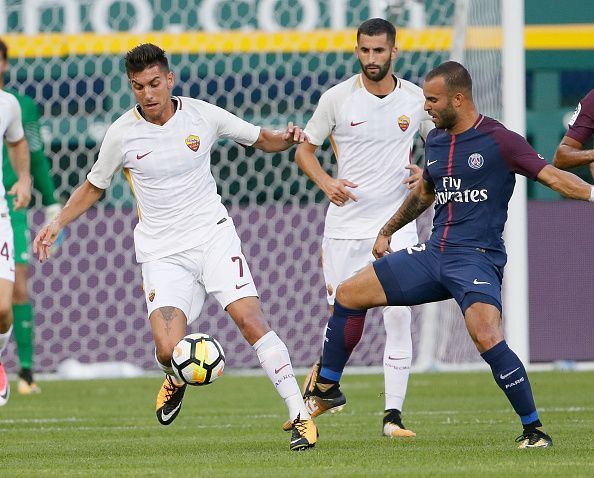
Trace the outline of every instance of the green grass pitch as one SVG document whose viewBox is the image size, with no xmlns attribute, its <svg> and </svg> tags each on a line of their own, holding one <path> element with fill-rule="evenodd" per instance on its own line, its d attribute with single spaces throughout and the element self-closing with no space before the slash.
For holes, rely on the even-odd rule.
<svg viewBox="0 0 594 478">
<path fill-rule="evenodd" d="M 317 418 L 320 436 L 315 449 L 299 453 L 288 451 L 289 435 L 280 429 L 286 417 L 285 407 L 265 377 L 246 377 L 228 374 L 208 387 L 193 387 L 187 391 L 181 413 L 170 427 L 159 426 L 154 414 L 154 401 L 161 381 L 157 378 L 124 380 L 60 381 L 42 382 L 43 394 L 35 396 L 18 396 L 13 383 L 13 394 L 8 404 L 0 409 L 0 477 L 68 476 L 105 477 L 312 477 L 588 477 L 594 476 L 594 372 L 540 372 L 529 375 L 546 430 L 553 436 L 554 448 L 539 450 L 517 450 L 514 440 L 521 430 L 516 416 L 487 371 L 468 373 L 412 374 L 404 414 L 405 423 L 419 435 L 413 439 L 388 439 L 380 435 L 383 382 L 382 375 L 345 375 L 342 386 L 349 402 L 342 413 Z"/>
</svg>

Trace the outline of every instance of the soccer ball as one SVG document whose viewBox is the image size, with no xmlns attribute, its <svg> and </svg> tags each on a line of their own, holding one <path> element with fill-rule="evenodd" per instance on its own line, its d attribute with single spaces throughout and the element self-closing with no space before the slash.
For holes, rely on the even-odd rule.
<svg viewBox="0 0 594 478">
<path fill-rule="evenodd" d="M 189 385 L 206 385 L 211 383 L 222 375 L 225 362 L 225 357 L 222 347 L 216 339 L 208 335 L 200 333 L 195 333 L 186 336 L 175 346 L 172 358 L 172 366 L 176 377 Z"/>
</svg>

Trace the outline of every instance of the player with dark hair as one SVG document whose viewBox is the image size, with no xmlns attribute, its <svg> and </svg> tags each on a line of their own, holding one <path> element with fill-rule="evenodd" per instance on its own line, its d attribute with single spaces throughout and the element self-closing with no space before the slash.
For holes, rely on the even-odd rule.
<svg viewBox="0 0 594 478">
<path fill-rule="evenodd" d="M 501 286 L 507 257 L 502 236 L 509 202 L 515 185 L 515 172 L 542 183 L 569 198 L 594 201 L 594 187 L 575 176 L 547 164 L 520 135 L 508 130 L 500 123 L 479 113 L 474 106 L 471 77 L 463 66 L 455 62 L 446 62 L 430 72 L 423 83 L 426 109 L 437 127 L 426 137 L 424 177 L 380 231 L 372 248 L 376 261 L 342 283 L 337 290 L 335 304 L 326 335 L 320 371 L 316 386 L 337 387 L 349 355 L 346 347 L 345 327 L 347 323 L 363 319 L 368 308 L 389 305 L 413 305 L 454 298 L 463 312 L 467 329 L 483 359 L 489 364 L 496 382 L 504 392 L 521 420 L 523 432 L 517 439 L 520 448 L 548 447 L 552 444 L 551 437 L 541 430 L 542 425 L 534 401 L 527 373 L 522 363 L 504 339 L 501 317 Z M 392 253 L 390 242 L 392 234 L 416 218 L 434 202 L 436 207 L 432 234 L 428 242 Z"/>
<path fill-rule="evenodd" d="M 585 97 L 580 100 L 576 109 L 569 122 L 568 129 L 565 135 L 561 141 L 554 155 L 553 163 L 556 167 L 564 169 L 589 164 L 590 170 L 594 177 L 594 149 L 583 149 L 584 145 L 591 139 L 594 134 L 594 88 Z"/>
<path fill-rule="evenodd" d="M 413 143 L 419 131 L 423 139 L 434 124 L 423 110 L 424 98 L 420 87 L 395 75 L 393 69 L 398 51 L 395 41 L 395 27 L 385 19 L 373 18 L 362 23 L 358 29 L 355 52 L 362 71 L 324 92 L 305 130 L 308 140 L 297 147 L 295 158 L 300 168 L 326 195 L 330 202 L 326 215 L 322 246 L 322 264 L 329 306 L 332 311 L 337 285 L 374 260 L 372 248 L 377 232 L 421 177 L 421 169 L 411 162 Z M 382 313 L 386 337 L 383 358 L 385 388 L 382 433 L 390 437 L 412 437 L 416 434 L 404 426 L 401 415 L 406 394 L 412 360 L 411 307 L 384 307 Z M 304 389 L 306 404 L 313 417 L 326 412 L 334 412 L 345 406 L 346 398 L 339 388 L 321 386 L 318 395 L 310 395 L 320 364 L 316 362 L 307 377 Z M 316 157 L 316 151 L 329 137 L 338 167 L 336 177 L 328 175 Z M 412 222 L 393 237 L 395 248 L 403 248 L 418 243 L 416 224 Z M 360 320 L 347 325 L 348 349 L 354 349 L 362 336 L 364 322 Z M 290 422 L 285 422 L 283 429 L 290 429 Z"/>
<path fill-rule="evenodd" d="M 197 319 L 208 294 L 212 294 L 234 321 L 249 344 L 253 346 L 262 367 L 287 406 L 292 426 L 290 450 L 299 450 L 315 446 L 318 431 L 305 407 L 292 367 L 287 347 L 266 322 L 254 283 L 232 220 L 218 195 L 215 181 L 210 170 L 210 151 L 222 137 L 269 152 L 283 151 L 305 140 L 304 132 L 290 123 L 286 131 L 272 131 L 253 125 L 214 105 L 191 98 L 171 96 L 174 80 L 163 49 L 151 44 L 143 44 L 128 52 L 125 63 L 128 79 L 138 104 L 115 121 L 107 131 L 97 160 L 84 183 L 76 189 L 57 218 L 39 232 L 33 243 L 41 261 L 48 257 L 48 251 L 61 229 L 81 215 L 98 201 L 117 171 L 123 169 L 137 200 L 139 220 L 134 232 L 136 257 L 142 268 L 143 288 L 154 339 L 157 365 L 166 375 L 156 400 L 156 417 L 163 426 L 172 423 L 180 411 L 186 386 L 175 378 L 171 364 L 174 347 L 186 334 L 187 325 Z"/>
<path fill-rule="evenodd" d="M 20 367 L 17 391 L 22 394 L 32 394 L 41 392 L 33 377 L 35 315 L 29 294 L 27 282 L 29 271 L 30 245 L 30 235 L 28 221 L 28 211 L 24 208 L 15 210 L 13 206 L 13 196 L 7 196 L 9 211 L 14 237 L 15 259 L 15 279 L 13 295 L 13 329 Z M 0 87 L 15 96 L 21 107 L 23 127 L 30 151 L 30 168 L 34 187 L 41 193 L 41 203 L 44 207 L 46 222 L 51 222 L 61 210 L 61 206 L 55 197 L 55 190 L 49 164 L 44 152 L 44 146 L 40 131 L 38 108 L 33 99 L 9 89 L 4 89 L 4 74 L 8 69 L 8 47 L 0 38 Z M 5 190 L 9 190 L 16 181 L 17 177 L 8 158 L 6 147 L 4 147 L 3 160 L 3 182 Z"/>
</svg>

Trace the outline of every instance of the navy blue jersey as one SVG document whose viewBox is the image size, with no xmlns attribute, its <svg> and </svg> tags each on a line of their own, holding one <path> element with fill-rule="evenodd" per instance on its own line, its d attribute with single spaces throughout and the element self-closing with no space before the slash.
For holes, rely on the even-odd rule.
<svg viewBox="0 0 594 478">
<path fill-rule="evenodd" d="M 504 264 L 506 259 L 503 232 L 507 216 L 507 209 L 515 184 L 515 172 L 534 179 L 547 164 L 534 150 L 523 137 L 507 129 L 496 120 L 481 115 L 473 127 L 459 135 L 450 135 L 445 129 L 433 129 L 427 137 L 425 148 L 426 163 L 423 175 L 424 179 L 435 186 L 435 214 L 432 234 L 429 242 L 444 252 L 449 248 L 471 247 L 491 252 L 498 262 Z"/>
</svg>

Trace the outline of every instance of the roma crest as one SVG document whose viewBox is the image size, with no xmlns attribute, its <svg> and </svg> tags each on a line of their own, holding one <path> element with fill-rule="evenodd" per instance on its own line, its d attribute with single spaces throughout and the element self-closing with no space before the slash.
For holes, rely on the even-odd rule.
<svg viewBox="0 0 594 478">
<path fill-rule="evenodd" d="M 200 145 L 200 140 L 199 136 L 195 135 L 189 135 L 185 140 L 186 145 L 193 151 L 195 152 L 199 149 Z"/>
<path fill-rule="evenodd" d="M 398 117 L 398 125 L 403 132 L 405 132 L 408 128 L 410 124 L 410 118 L 405 115 L 400 115 L 402 116 Z"/>
</svg>

